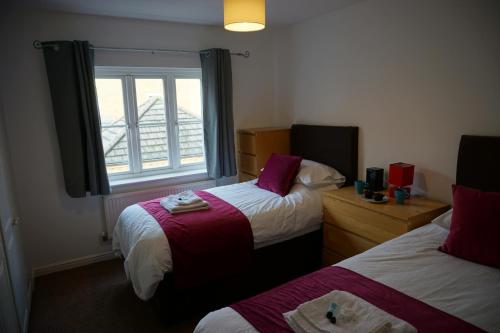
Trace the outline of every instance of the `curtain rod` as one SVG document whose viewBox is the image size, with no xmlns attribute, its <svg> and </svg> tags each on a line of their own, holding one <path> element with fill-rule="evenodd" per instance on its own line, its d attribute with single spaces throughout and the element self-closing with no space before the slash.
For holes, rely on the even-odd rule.
<svg viewBox="0 0 500 333">
<path fill-rule="evenodd" d="M 191 54 L 199 54 L 199 51 L 184 50 L 162 49 L 155 49 L 133 48 L 107 47 L 97 47 L 91 46 L 90 48 L 97 51 L 125 52 L 145 52 L 154 54 L 157 53 L 170 53 Z M 244 52 L 232 53 L 229 54 L 236 56 L 241 56 L 245 58 L 250 58 L 250 53 L 248 50 Z M 43 49 L 44 45 L 38 40 L 36 40 L 32 43 L 35 49 Z M 49 46 L 57 47 L 57 44 L 48 44 L 44 47 L 51 47 Z"/>
</svg>

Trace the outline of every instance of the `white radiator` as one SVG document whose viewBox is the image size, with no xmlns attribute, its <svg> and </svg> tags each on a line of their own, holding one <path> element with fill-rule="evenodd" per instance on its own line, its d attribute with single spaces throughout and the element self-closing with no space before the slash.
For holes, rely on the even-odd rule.
<svg viewBox="0 0 500 333">
<path fill-rule="evenodd" d="M 129 206 L 142 201 L 145 201 L 178 193 L 188 190 L 201 190 L 211 188 L 216 186 L 215 180 L 208 180 L 199 182 L 149 189 L 140 191 L 112 194 L 104 197 L 104 206 L 107 232 L 108 238 L 112 237 L 113 230 L 119 216 L 124 209 Z"/>
</svg>

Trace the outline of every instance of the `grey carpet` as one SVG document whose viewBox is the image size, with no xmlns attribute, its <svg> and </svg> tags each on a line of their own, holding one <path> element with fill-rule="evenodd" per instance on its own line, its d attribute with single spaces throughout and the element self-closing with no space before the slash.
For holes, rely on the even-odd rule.
<svg viewBox="0 0 500 333">
<path fill-rule="evenodd" d="M 177 333 L 192 332 L 200 318 L 198 315 L 173 326 L 164 325 L 160 314 L 152 303 L 142 301 L 136 297 L 130 284 L 125 277 L 122 260 L 112 260 L 36 278 L 35 289 L 33 296 L 30 323 L 30 332 L 154 332 Z"/>
</svg>

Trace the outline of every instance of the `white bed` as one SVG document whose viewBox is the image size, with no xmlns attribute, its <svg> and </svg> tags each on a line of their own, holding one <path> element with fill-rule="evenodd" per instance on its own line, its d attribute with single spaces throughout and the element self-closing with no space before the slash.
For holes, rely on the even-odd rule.
<svg viewBox="0 0 500 333">
<path fill-rule="evenodd" d="M 500 269 L 490 267 L 463 260 L 437 251 L 438 246 L 442 244 L 448 233 L 447 229 L 434 224 L 430 224 L 373 248 L 363 253 L 336 264 L 396 289 L 408 295 L 470 323 L 489 332 L 500 332 Z M 195 329 L 196 333 L 209 333 L 240 332 L 250 333 L 257 332 L 253 326 L 235 311 L 228 307 L 210 313 L 201 320 Z"/>
<path fill-rule="evenodd" d="M 254 181 L 213 188 L 206 191 L 229 203 L 240 210 L 249 219 L 254 239 L 254 248 L 259 248 L 291 239 L 317 230 L 321 227 L 322 219 L 322 192 L 337 189 L 336 185 L 329 186 L 314 190 L 299 184 L 295 184 L 289 194 L 284 197 L 256 186 Z M 125 259 L 124 265 L 127 276 L 131 282 L 138 297 L 144 300 L 152 298 L 159 283 L 163 280 L 165 273 L 174 270 L 168 241 L 163 230 L 153 217 L 138 205 L 133 205 L 126 208 L 120 216 L 113 234 L 113 249 L 121 253 Z"/>
</svg>

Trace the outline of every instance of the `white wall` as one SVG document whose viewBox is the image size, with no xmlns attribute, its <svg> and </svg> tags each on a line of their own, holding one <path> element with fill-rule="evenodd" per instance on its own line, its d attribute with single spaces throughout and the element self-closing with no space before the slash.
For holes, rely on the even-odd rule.
<svg viewBox="0 0 500 333">
<path fill-rule="evenodd" d="M 237 34 L 225 32 L 222 27 L 209 27 L 148 21 L 24 10 L 15 9 L 2 17 L 2 45 L 9 45 L 1 51 L 2 78 L 0 89 L 4 103 L 8 137 L 11 144 L 11 153 L 21 218 L 27 231 L 25 237 L 31 267 L 38 267 L 66 260 L 110 251 L 110 244 L 100 244 L 99 235 L 102 230 L 103 216 L 102 202 L 99 197 L 72 200 L 64 191 L 62 172 L 47 80 L 42 52 L 31 47 L 33 40 L 88 40 L 96 46 L 105 46 L 186 49 L 197 50 L 215 47 L 229 48 L 233 51 L 250 50 L 251 58 L 233 57 L 234 105 L 235 127 L 264 126 L 273 122 L 273 62 L 270 53 L 272 38 L 268 31 L 250 34 Z M 199 67 L 199 56 L 182 56 L 137 54 L 96 53 L 96 65 L 158 66 Z"/>
<path fill-rule="evenodd" d="M 450 201 L 450 186 L 455 178 L 457 152 L 460 134 L 500 135 L 500 6 L 498 1 L 420 0 L 366 0 L 354 5 L 296 25 L 290 30 L 281 32 L 275 39 L 281 50 L 276 53 L 277 77 L 276 107 L 281 111 L 280 119 L 283 125 L 293 123 L 355 125 L 360 127 L 360 161 L 359 176 L 363 178 L 365 167 L 374 166 L 387 167 L 390 162 L 403 161 L 416 164 L 420 186 L 432 197 Z"/>
<path fill-rule="evenodd" d="M 221 28 L 37 11 L 17 10 L 0 13 L 4 49 L 0 53 L 1 74 L 0 87 L 5 108 L 5 116 L 20 214 L 26 230 L 27 253 L 32 267 L 109 251 L 111 246 L 99 242 L 103 219 L 101 198 L 71 199 L 65 193 L 48 87 L 42 53 L 31 46 L 32 40 L 77 39 L 88 40 L 98 46 L 199 49 L 221 47 L 237 51 L 249 50 L 253 55 L 248 59 L 233 57 L 235 127 L 286 125 L 293 123 L 355 125 L 360 127 L 360 178 L 367 166 L 387 167 L 388 163 L 400 160 L 417 164 L 419 186 L 432 197 L 450 201 L 449 187 L 454 179 L 458 144 L 461 133 L 500 135 L 500 22 L 496 1 L 474 0 L 365 0 L 354 5 L 293 26 L 247 34 L 228 33 Z M 198 57 L 99 53 L 96 58 L 97 65 L 158 66 L 199 66 Z"/>
</svg>

